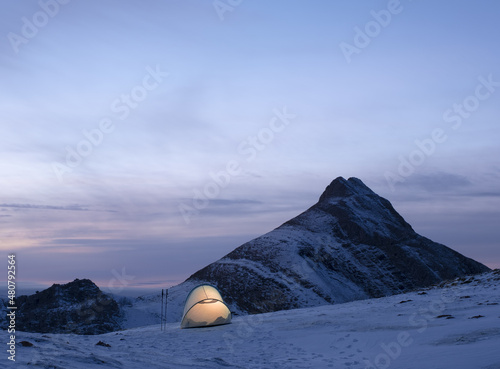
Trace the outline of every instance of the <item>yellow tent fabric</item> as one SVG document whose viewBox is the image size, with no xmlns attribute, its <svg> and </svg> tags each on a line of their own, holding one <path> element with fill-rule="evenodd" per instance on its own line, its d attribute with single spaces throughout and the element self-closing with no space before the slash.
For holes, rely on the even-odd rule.
<svg viewBox="0 0 500 369">
<path fill-rule="evenodd" d="M 190 292 L 186 300 L 183 316 L 181 323 L 181 328 L 187 328 L 213 326 L 216 325 L 227 324 L 231 322 L 231 312 L 223 300 L 219 292 L 214 286 L 204 284 L 196 287 Z"/>
</svg>

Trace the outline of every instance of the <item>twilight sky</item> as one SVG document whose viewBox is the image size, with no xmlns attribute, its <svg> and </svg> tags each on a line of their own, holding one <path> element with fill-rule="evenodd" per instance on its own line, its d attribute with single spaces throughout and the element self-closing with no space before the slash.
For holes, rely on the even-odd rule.
<svg viewBox="0 0 500 369">
<path fill-rule="evenodd" d="M 246 241 L 271 230 L 313 205 L 327 185 L 338 176 L 359 178 L 380 195 L 387 198 L 417 232 L 488 265 L 500 268 L 500 119 L 500 48 L 499 3 L 495 1 L 368 1 L 212 0 L 118 1 L 41 0 L 3 3 L 0 15 L 0 187 L 0 246 L 5 262 L 1 262 L 0 273 L 6 270 L 8 252 L 18 254 L 18 280 L 28 285 L 62 283 L 78 278 L 90 278 L 102 287 L 114 287 L 114 293 L 133 288 L 164 287 L 176 284 Z"/>
</svg>

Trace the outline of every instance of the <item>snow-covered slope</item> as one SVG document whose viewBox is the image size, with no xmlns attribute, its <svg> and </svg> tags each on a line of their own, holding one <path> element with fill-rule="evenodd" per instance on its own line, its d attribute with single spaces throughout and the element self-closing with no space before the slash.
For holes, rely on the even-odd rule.
<svg viewBox="0 0 500 369">
<path fill-rule="evenodd" d="M 163 333 L 158 325 L 93 336 L 66 334 L 45 334 L 17 332 L 16 368 L 63 368 L 67 369 L 110 368 L 277 368 L 345 368 L 358 369 L 375 368 L 500 369 L 500 269 L 485 274 L 444 283 L 440 286 L 388 297 L 324 306 L 237 317 L 228 325 L 205 328 L 180 330 L 178 323 L 169 323 Z M 20 341 L 28 342 L 32 347 L 21 346 Z"/>
<path fill-rule="evenodd" d="M 156 324 L 160 322 L 161 308 L 161 294 L 150 294 L 134 299 L 132 305 L 122 307 L 122 314 L 123 318 L 122 323 L 122 328 L 131 328 L 140 327 L 145 325 Z M 186 281 L 181 284 L 173 287 L 169 291 L 166 316 L 168 322 L 177 322 L 181 320 L 185 301 L 187 296 L 192 289 L 200 284 L 196 281 Z"/>
<path fill-rule="evenodd" d="M 417 234 L 407 222 L 395 211 L 390 202 L 376 194 L 356 178 L 345 179 L 340 176 L 328 186 L 317 203 L 303 213 L 270 232 L 239 247 L 221 259 L 196 272 L 185 282 L 172 288 L 169 301 L 173 305 L 169 321 L 179 320 L 184 299 L 194 284 L 209 283 L 217 286 L 233 311 L 240 313 L 258 313 L 322 305 L 390 295 L 426 286 L 448 279 L 488 271 L 487 267 L 448 248 Z"/>
</svg>

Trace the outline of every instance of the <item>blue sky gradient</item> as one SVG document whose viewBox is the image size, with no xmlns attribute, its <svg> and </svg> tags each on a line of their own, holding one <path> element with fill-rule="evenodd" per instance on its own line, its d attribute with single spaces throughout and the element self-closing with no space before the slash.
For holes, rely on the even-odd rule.
<svg viewBox="0 0 500 369">
<path fill-rule="evenodd" d="M 125 288 L 173 285 L 248 240 L 273 229 L 315 203 L 326 186 L 337 176 L 360 178 L 377 193 L 389 199 L 416 231 L 492 267 L 500 267 L 499 237 L 500 205 L 499 121 L 500 77 L 499 3 L 492 1 L 302 1 L 226 0 L 112 1 L 43 0 L 4 3 L 0 18 L 0 123 L 1 127 L 0 230 L 2 253 L 17 252 L 23 282 L 47 284 L 88 277 L 104 287 L 125 270 Z"/>
</svg>

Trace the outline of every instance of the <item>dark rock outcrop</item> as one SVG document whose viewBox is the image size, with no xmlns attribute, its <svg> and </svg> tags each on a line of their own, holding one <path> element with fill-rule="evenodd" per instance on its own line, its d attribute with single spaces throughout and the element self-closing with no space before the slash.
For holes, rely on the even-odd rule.
<svg viewBox="0 0 500 369">
<path fill-rule="evenodd" d="M 119 306 L 113 298 L 105 294 L 91 281 L 87 279 L 77 279 L 64 285 L 55 284 L 47 289 L 28 296 L 21 296 L 16 299 L 16 329 L 22 331 L 45 333 L 55 333 L 98 334 L 109 332 L 119 329 L 120 311 Z"/>
</svg>

